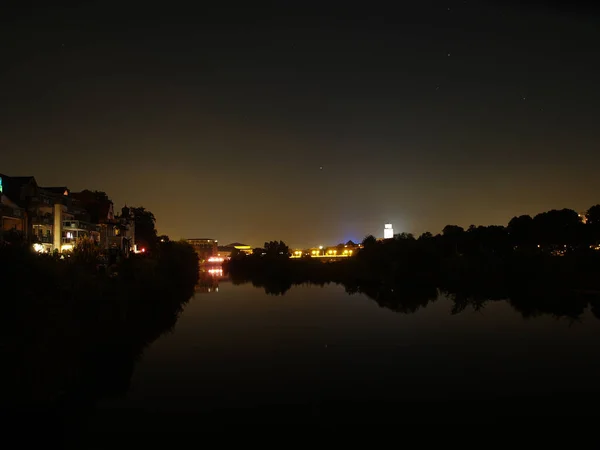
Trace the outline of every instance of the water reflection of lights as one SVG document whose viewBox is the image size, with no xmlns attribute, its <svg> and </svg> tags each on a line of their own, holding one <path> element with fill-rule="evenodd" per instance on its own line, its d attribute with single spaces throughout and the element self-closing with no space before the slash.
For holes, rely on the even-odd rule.
<svg viewBox="0 0 600 450">
<path fill-rule="evenodd" d="M 223 275 L 223 269 L 208 269 L 208 273 L 212 275 L 221 276 Z"/>
<path fill-rule="evenodd" d="M 208 262 L 213 262 L 211 263 L 220 262 L 224 262 L 224 258 L 220 257 L 209 257 L 208 260 Z"/>
</svg>

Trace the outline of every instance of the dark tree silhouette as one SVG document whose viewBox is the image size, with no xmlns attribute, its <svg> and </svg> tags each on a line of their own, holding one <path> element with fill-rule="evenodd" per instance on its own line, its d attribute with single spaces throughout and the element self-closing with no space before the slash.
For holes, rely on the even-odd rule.
<svg viewBox="0 0 600 450">
<path fill-rule="evenodd" d="M 522 249 L 528 248 L 536 245 L 535 239 L 533 218 L 528 215 L 522 215 L 517 217 L 513 217 L 509 222 L 507 228 L 511 244 Z"/>
<path fill-rule="evenodd" d="M 589 230 L 588 234 L 592 242 L 597 243 L 600 241 L 600 204 L 592 206 L 587 212 L 586 215 L 587 223 L 587 227 Z"/>
<path fill-rule="evenodd" d="M 133 211 L 135 224 L 135 239 L 138 247 L 143 247 L 151 251 L 155 249 L 158 240 L 155 225 L 156 220 L 154 214 L 143 207 L 132 207 L 131 210 Z"/>
<path fill-rule="evenodd" d="M 290 260 L 274 259 L 287 254 L 288 248 L 280 241 L 265 242 L 265 248 L 255 249 L 255 255 L 226 265 L 234 279 L 251 281 L 273 293 L 284 292 L 290 284 L 313 283 L 321 285 L 330 282 L 344 284 L 348 292 L 361 292 L 371 296 L 381 304 L 396 310 L 407 311 L 415 310 L 410 303 L 396 297 L 402 292 L 437 289 L 453 294 L 455 302 L 454 313 L 459 313 L 468 306 L 479 311 L 489 299 L 502 300 L 510 298 L 528 314 L 549 313 L 561 316 L 579 317 L 587 301 L 569 306 L 567 302 L 573 292 L 597 292 L 600 285 L 597 274 L 600 269 L 600 251 L 589 245 L 591 228 L 600 224 L 600 204 L 588 210 L 586 225 L 575 211 L 568 209 L 547 211 L 534 217 L 523 215 L 511 219 L 507 227 L 495 225 L 485 226 L 471 225 L 467 231 L 457 225 L 447 225 L 441 234 L 434 236 L 426 231 L 417 240 L 409 233 L 395 234 L 395 239 L 379 240 L 370 234 L 364 238 L 362 247 L 354 253 L 354 257 L 331 263 L 313 260 L 309 257 Z M 598 302 L 595 306 L 595 313 L 599 314 Z"/>
<path fill-rule="evenodd" d="M 371 248 L 377 244 L 377 242 L 376 238 L 372 235 L 368 235 L 363 239 L 362 244 L 363 245 L 365 249 L 367 249 Z"/>
<path fill-rule="evenodd" d="M 460 254 L 462 250 L 465 232 L 463 228 L 459 226 L 455 225 L 446 225 L 442 231 L 442 235 L 444 244 L 444 253 L 447 257 L 453 254 Z"/>
<path fill-rule="evenodd" d="M 564 209 L 560 210 L 553 210 L 541 213 L 535 216 L 533 220 L 534 226 L 534 232 L 541 244 L 545 245 L 560 246 L 577 244 L 582 239 L 583 233 L 583 224 L 577 212 L 570 209 Z"/>
<path fill-rule="evenodd" d="M 282 241 L 271 241 L 269 242 L 265 242 L 264 247 L 265 258 L 266 257 L 270 259 L 285 259 L 289 258 L 290 254 L 289 247 Z"/>
<path fill-rule="evenodd" d="M 464 229 L 462 227 L 455 225 L 446 225 L 442 231 L 443 236 L 452 236 L 452 237 L 461 235 L 464 233 Z"/>
<path fill-rule="evenodd" d="M 588 209 L 586 213 L 586 217 L 587 221 L 588 224 L 594 226 L 600 226 L 600 204 L 597 204 Z"/>
</svg>

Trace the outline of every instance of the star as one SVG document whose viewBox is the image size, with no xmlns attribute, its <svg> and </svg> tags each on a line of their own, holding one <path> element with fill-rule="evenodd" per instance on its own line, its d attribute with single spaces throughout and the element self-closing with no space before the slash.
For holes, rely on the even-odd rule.
<svg viewBox="0 0 600 450">
<path fill-rule="evenodd" d="M 320 165 L 319 170 L 323 170 L 323 167 L 321 166 Z"/>
<path fill-rule="evenodd" d="M 451 53 L 448 53 L 447 56 L 450 57 L 451 55 Z"/>
</svg>

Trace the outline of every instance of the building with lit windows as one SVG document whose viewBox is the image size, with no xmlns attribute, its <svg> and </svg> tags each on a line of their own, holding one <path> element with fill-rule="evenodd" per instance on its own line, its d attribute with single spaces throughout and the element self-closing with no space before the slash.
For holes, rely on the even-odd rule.
<svg viewBox="0 0 600 450">
<path fill-rule="evenodd" d="M 118 250 L 127 257 L 134 243 L 134 227 L 133 218 L 129 216 L 117 218 L 113 212 L 113 202 L 103 193 L 84 191 L 72 194 L 66 186 L 50 187 L 40 187 L 33 176 L 17 177 L 10 177 L 0 174 L 0 211 L 1 239 L 9 233 L 32 245 L 37 252 L 68 251 L 72 250 L 77 239 L 84 237 L 91 238 L 105 250 L 111 249 Z"/>
<path fill-rule="evenodd" d="M 195 238 L 191 239 L 186 239 L 186 242 L 192 246 L 198 255 L 200 262 L 207 262 L 211 257 L 218 258 L 218 241 L 214 239 L 202 238 Z"/>
<path fill-rule="evenodd" d="M 342 259 L 343 258 L 354 256 L 362 246 L 361 244 L 356 244 L 349 240 L 346 244 L 341 243 L 336 246 L 320 246 L 307 249 L 295 249 L 291 251 L 290 258 L 303 258 L 301 257 L 320 258 L 326 260 Z"/>
<path fill-rule="evenodd" d="M 252 254 L 252 250 L 253 250 L 251 246 L 235 242 L 237 243 L 232 243 L 225 246 L 218 246 L 217 251 L 217 256 L 224 259 L 229 259 L 234 252 L 238 251 L 249 255 Z"/>
<path fill-rule="evenodd" d="M 2 229 L 9 228 L 13 234 L 18 233 L 23 240 L 33 245 L 37 252 L 49 252 L 56 248 L 60 251 L 62 227 L 62 215 L 67 213 L 71 201 L 68 190 L 64 187 L 40 187 L 33 176 L 15 177 L 10 177 L 0 174 L 2 181 Z M 12 217 L 6 212 L 12 208 Z M 59 219 L 55 213 L 60 210 Z"/>
<path fill-rule="evenodd" d="M 7 183 L 7 177 L 3 175 L 0 175 L 0 240 L 15 238 L 20 238 L 24 235 L 25 227 L 26 211 L 16 203 L 9 198 L 4 192 L 4 188 Z"/>
</svg>

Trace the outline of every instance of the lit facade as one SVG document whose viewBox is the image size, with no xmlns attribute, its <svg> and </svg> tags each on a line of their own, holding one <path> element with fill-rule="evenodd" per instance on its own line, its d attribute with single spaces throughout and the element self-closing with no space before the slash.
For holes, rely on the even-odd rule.
<svg viewBox="0 0 600 450">
<path fill-rule="evenodd" d="M 40 187 L 33 176 L 19 177 L 10 177 L 0 174 L 1 205 L 0 214 L 2 229 L 9 229 L 9 235 L 18 234 L 24 241 L 32 245 L 37 252 L 68 251 L 72 250 L 78 238 L 86 237 L 91 238 L 104 249 L 117 248 L 127 256 L 134 239 L 134 227 L 132 217 L 115 218 L 112 203 L 106 196 L 100 202 L 95 193 L 88 191 L 73 193 L 66 187 Z M 0 238 L 8 233 L 2 231 Z"/>
<path fill-rule="evenodd" d="M 384 239 L 391 239 L 394 237 L 394 233 L 393 229 L 392 224 L 385 224 L 384 227 Z"/>
<path fill-rule="evenodd" d="M 304 257 L 329 259 L 330 260 L 350 257 L 355 255 L 362 245 L 353 243 L 349 241 L 348 243 L 335 246 L 324 247 L 324 246 L 315 247 L 307 249 L 295 249 L 291 251 L 290 259 L 291 258 L 295 259 Z"/>
<path fill-rule="evenodd" d="M 0 175 L 0 240 L 3 239 L 6 234 L 7 239 L 10 234 L 23 235 L 25 228 L 25 216 L 26 218 L 25 210 L 10 200 L 7 196 L 2 194 L 2 178 Z"/>
</svg>

